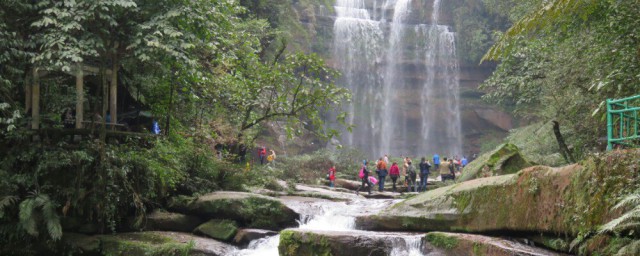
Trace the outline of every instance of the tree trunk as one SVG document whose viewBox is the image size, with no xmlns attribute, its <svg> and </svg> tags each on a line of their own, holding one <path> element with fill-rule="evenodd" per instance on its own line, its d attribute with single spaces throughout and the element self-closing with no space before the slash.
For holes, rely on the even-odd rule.
<svg viewBox="0 0 640 256">
<path fill-rule="evenodd" d="M 116 53 L 113 56 L 112 62 L 110 90 L 110 106 L 111 124 L 117 124 L 117 94 L 118 72 L 118 59 Z M 115 43 L 115 50 L 118 46 L 118 43 Z M 115 125 L 112 125 L 112 130 L 115 129 Z"/>
<path fill-rule="evenodd" d="M 173 106 L 173 97 L 175 89 L 174 87 L 175 85 L 174 79 L 173 78 L 174 72 L 172 72 L 171 75 L 172 76 L 170 88 L 170 92 L 169 105 L 167 110 L 166 121 L 166 125 L 165 123 L 166 128 L 165 131 L 165 135 L 169 135 L 170 129 L 170 125 L 171 113 Z"/>
<path fill-rule="evenodd" d="M 560 132 L 559 122 L 554 120 L 555 121 L 552 121 L 553 125 L 553 129 L 557 142 L 559 146 L 560 152 L 563 157 L 567 162 L 571 163 L 575 163 L 575 160 L 571 152 L 567 146 L 563 137 L 561 133 Z"/>
<path fill-rule="evenodd" d="M 83 128 L 83 123 L 84 103 L 84 92 L 83 88 L 84 82 L 83 80 L 84 76 L 82 68 L 82 64 L 78 64 L 77 66 L 76 75 L 76 123 L 75 128 L 79 129 Z"/>
<path fill-rule="evenodd" d="M 106 140 L 106 119 L 108 107 L 108 89 L 109 91 L 107 80 L 106 69 L 103 64 L 100 68 L 101 77 L 102 97 L 102 117 L 101 124 L 100 137 L 100 141 L 105 142 Z"/>
<path fill-rule="evenodd" d="M 32 106 L 32 85 L 30 84 L 31 82 L 29 79 L 31 76 L 27 70 L 25 77 L 24 83 L 25 87 L 25 112 L 28 113 Z"/>
<path fill-rule="evenodd" d="M 40 99 L 40 86 L 39 81 L 38 72 L 37 68 L 33 68 L 33 76 L 32 95 L 31 101 L 32 105 L 31 107 L 32 113 L 32 117 L 31 128 L 35 130 L 39 129 L 40 119 L 40 105 L 39 107 Z"/>
</svg>

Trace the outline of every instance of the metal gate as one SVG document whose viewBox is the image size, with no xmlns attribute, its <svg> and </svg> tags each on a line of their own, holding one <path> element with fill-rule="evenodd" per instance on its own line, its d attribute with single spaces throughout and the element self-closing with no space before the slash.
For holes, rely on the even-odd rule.
<svg viewBox="0 0 640 256">
<path fill-rule="evenodd" d="M 614 146 L 637 147 L 640 145 L 640 138 L 638 130 L 638 113 L 640 110 L 640 95 L 639 95 L 629 97 L 620 99 L 607 99 L 607 135 L 608 141 L 607 150 L 612 150 Z"/>
</svg>

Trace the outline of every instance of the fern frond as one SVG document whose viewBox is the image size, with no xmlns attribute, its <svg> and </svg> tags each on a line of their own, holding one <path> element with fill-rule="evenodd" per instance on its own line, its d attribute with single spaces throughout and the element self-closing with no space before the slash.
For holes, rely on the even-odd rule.
<svg viewBox="0 0 640 256">
<path fill-rule="evenodd" d="M 636 206 L 640 205 L 640 193 L 634 193 L 629 195 L 628 195 L 624 198 L 617 204 L 611 209 L 615 210 L 623 207 L 630 206 Z"/>
<path fill-rule="evenodd" d="M 36 224 L 36 219 L 34 215 L 34 211 L 36 207 L 36 202 L 34 198 L 28 198 L 19 204 L 19 214 L 20 226 L 29 234 L 33 236 L 38 236 L 39 234 Z"/>
<path fill-rule="evenodd" d="M 43 220 L 47 226 L 47 230 L 50 236 L 53 240 L 57 240 L 61 238 L 62 234 L 62 229 L 59 216 L 55 211 L 56 207 L 55 203 L 49 199 L 49 197 L 45 195 L 38 196 L 42 199 L 42 212 Z"/>
<path fill-rule="evenodd" d="M 0 201 L 0 218 L 1 220 L 4 216 L 4 209 L 16 203 L 19 199 L 19 197 L 17 196 L 4 196 Z"/>
<path fill-rule="evenodd" d="M 598 232 L 602 234 L 603 233 L 625 230 L 636 225 L 631 223 L 639 223 L 638 220 L 640 220 L 640 204 L 634 208 L 621 216 L 601 226 Z"/>
</svg>

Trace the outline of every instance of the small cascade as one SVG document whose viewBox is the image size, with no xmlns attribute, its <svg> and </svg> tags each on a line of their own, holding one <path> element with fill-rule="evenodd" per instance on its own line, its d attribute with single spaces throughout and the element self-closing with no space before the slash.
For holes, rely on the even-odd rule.
<svg viewBox="0 0 640 256">
<path fill-rule="evenodd" d="M 311 202 L 287 205 L 302 215 L 298 229 L 314 231 L 355 231 L 355 224 L 356 216 L 364 214 L 374 214 L 398 201 L 396 200 L 375 200 L 357 199 L 347 202 Z M 393 252 L 389 255 L 400 256 L 416 256 L 423 255 L 421 252 L 421 236 L 402 233 L 385 233 L 369 232 L 363 231 L 373 235 L 386 237 L 393 243 Z M 252 241 L 247 248 L 236 252 L 232 255 L 239 256 L 277 256 L 280 235 L 264 238 Z"/>
<path fill-rule="evenodd" d="M 422 235 L 415 235 L 413 236 L 402 236 L 401 242 L 394 244 L 394 248 L 390 254 L 390 256 L 423 256 L 424 254 L 422 248 Z"/>
</svg>

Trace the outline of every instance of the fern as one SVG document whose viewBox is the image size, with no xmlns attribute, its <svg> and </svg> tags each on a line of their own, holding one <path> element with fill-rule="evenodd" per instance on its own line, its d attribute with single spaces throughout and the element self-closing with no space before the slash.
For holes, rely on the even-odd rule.
<svg viewBox="0 0 640 256">
<path fill-rule="evenodd" d="M 60 239 L 62 235 L 62 229 L 59 216 L 55 211 L 56 207 L 55 203 L 46 195 L 37 193 L 21 202 L 19 208 L 19 215 L 20 225 L 29 235 L 38 236 L 39 234 L 38 226 L 39 222 L 43 222 L 47 229 L 49 236 L 54 240 Z"/>
<path fill-rule="evenodd" d="M 640 191 L 636 191 L 635 193 L 629 195 L 624 198 L 617 204 L 611 209 L 614 210 L 629 207 L 634 207 L 618 218 L 614 219 L 600 227 L 599 233 L 618 232 L 626 230 L 635 230 L 640 228 Z"/>
<path fill-rule="evenodd" d="M 0 201 L 0 218 L 1 220 L 4 216 L 4 209 L 14 204 L 18 201 L 19 197 L 15 196 L 4 196 Z"/>
</svg>

